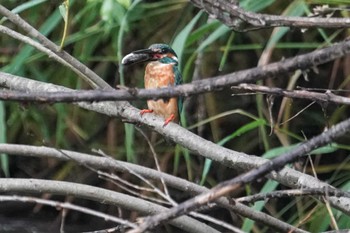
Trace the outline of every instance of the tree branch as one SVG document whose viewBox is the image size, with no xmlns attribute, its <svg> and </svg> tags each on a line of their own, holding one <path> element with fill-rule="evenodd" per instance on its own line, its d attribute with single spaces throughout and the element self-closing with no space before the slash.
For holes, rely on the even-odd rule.
<svg viewBox="0 0 350 233">
<path fill-rule="evenodd" d="M 125 88 L 118 90 L 102 90 L 98 89 L 94 90 L 76 90 L 72 91 L 42 92 L 26 92 L 11 90 L 0 90 L 0 100 L 12 101 L 46 103 L 50 104 L 55 103 L 86 102 L 112 101 L 115 100 L 128 100 L 151 99 L 157 99 L 166 97 L 183 96 L 184 94 L 184 89 L 182 85 L 174 87 L 159 88 L 164 90 L 159 91 L 159 89 L 147 89 Z M 350 105 L 350 98 L 337 95 L 328 90 L 324 93 L 312 92 L 305 90 L 286 90 L 281 88 L 264 86 L 252 84 L 243 83 L 236 86 L 230 87 L 235 90 L 242 90 L 267 94 L 272 95 L 283 96 L 291 98 L 307 99 L 321 103 L 325 103 L 330 104 L 330 103 Z M 195 85 L 198 83 L 187 84 L 190 85 Z M 4 74 L 0 72 L 0 76 Z"/>
<path fill-rule="evenodd" d="M 310 99 L 308 100 L 316 101 L 322 103 L 328 103 L 326 104 L 332 103 L 350 105 L 350 98 L 345 97 L 333 94 L 331 91 L 327 91 L 324 93 L 305 91 L 307 90 L 287 90 L 279 88 L 263 86 L 259 85 L 243 83 L 239 85 L 230 87 L 233 89 L 250 91 L 279 96 L 283 96 L 291 98 Z M 0 95 L 1 97 L 1 92 Z"/>
<path fill-rule="evenodd" d="M 193 196 L 210 190 L 208 189 L 183 179 L 145 167 L 130 163 L 109 158 L 110 157 L 99 157 L 83 153 L 65 150 L 58 150 L 54 148 L 22 145 L 14 144 L 0 144 L 0 152 L 3 153 L 24 156 L 30 156 L 54 158 L 62 160 L 72 160 L 82 165 L 93 167 L 96 169 L 105 169 L 127 173 L 134 172 L 146 178 L 156 180 L 164 179 L 166 184 L 172 187 L 185 192 Z M 293 232 L 300 233 L 305 232 L 278 219 L 259 211 L 255 211 L 247 206 L 238 202 L 233 206 L 227 198 L 219 198 L 216 202 L 218 205 L 244 217 L 246 217 L 264 224 L 282 232 L 287 232 L 293 229 Z"/>
<path fill-rule="evenodd" d="M 190 0 L 197 7 L 206 11 L 210 15 L 218 19 L 223 23 L 234 30 L 239 31 L 246 31 L 272 27 L 291 27 L 304 29 L 305 28 L 313 28 L 317 27 L 324 28 L 346 28 L 350 27 L 350 19 L 348 18 L 308 17 L 283 16 L 275 15 L 261 14 L 247 11 L 237 5 L 234 1 L 220 0 Z"/>
<path fill-rule="evenodd" d="M 350 53 L 350 41 L 344 41 L 322 49 L 321 49 L 278 62 L 272 63 L 268 65 L 249 69 L 224 75 L 200 80 L 187 84 L 172 87 L 144 90 L 146 89 L 141 89 L 131 88 L 114 91 L 107 91 L 104 93 L 100 93 L 101 97 L 101 100 L 123 100 L 144 99 L 180 96 L 178 95 L 186 96 L 220 90 L 225 87 L 242 83 L 252 82 L 268 78 L 284 78 L 289 77 L 287 72 L 292 72 L 299 69 L 303 71 L 306 71 L 314 67 L 341 57 Z M 67 97 L 68 93 L 48 94 L 51 96 L 46 96 L 41 90 L 37 90 L 39 98 L 29 97 L 30 94 L 21 94 L 19 98 L 25 99 L 27 101 L 31 100 L 41 102 L 54 102 L 54 98 L 59 98 L 60 101 L 64 102 L 73 101 L 73 102 L 86 100 L 88 101 L 92 101 L 92 92 L 80 93 L 81 97 L 77 96 L 73 98 Z M 15 96 L 9 96 L 5 94 L 2 95 L 3 99 L 11 99 L 16 100 Z M 6 83 L 0 83 L 0 86 L 6 87 Z M 127 103 L 117 102 L 122 105 L 128 105 Z M 0 73 L 0 75 L 10 75 L 5 73 Z M 11 88 L 14 90 L 17 88 Z"/>
<path fill-rule="evenodd" d="M 52 54 L 47 52 L 47 50 L 43 49 L 38 49 L 45 53 L 50 57 L 51 56 L 64 65 L 75 68 L 71 69 L 75 72 L 86 81 L 95 88 L 112 89 L 107 83 L 91 70 L 83 64 L 66 52 L 60 49 L 61 48 L 48 39 L 33 27 L 24 20 L 17 14 L 13 13 L 6 8 L 0 4 L 0 14 L 6 17 L 13 23 L 22 29 L 32 37 L 36 39 L 46 48 L 57 56 L 52 56 Z M 14 38 L 26 43 L 31 42 L 32 47 L 37 43 L 29 38 L 22 35 L 25 39 L 21 39 L 21 35 L 18 32 Z M 2 32 L 5 33 L 5 28 L 7 27 L 1 26 Z M 14 35 L 12 32 L 7 35 Z M 9 32 L 12 30 L 8 29 L 6 31 Z"/>
<path fill-rule="evenodd" d="M 337 189 L 331 189 L 327 187 L 323 187 L 325 188 L 307 189 L 282 190 L 265 193 L 259 193 L 249 196 L 247 196 L 235 199 L 235 201 L 247 204 L 249 203 L 253 203 L 257 201 L 272 199 L 277 198 L 289 198 L 299 196 L 327 196 L 346 197 L 350 198 L 350 193 Z"/>
<path fill-rule="evenodd" d="M 146 218 L 144 222 L 140 224 L 138 228 L 130 231 L 130 233 L 135 233 L 142 232 L 155 227 L 162 222 L 192 211 L 201 206 L 211 201 L 228 194 L 234 190 L 263 176 L 270 172 L 280 170 L 283 166 L 296 160 L 302 156 L 321 146 L 323 146 L 334 141 L 335 139 L 344 135 L 350 131 L 350 119 L 348 119 L 332 127 L 327 131 L 307 141 L 296 147 L 291 151 L 283 154 L 265 163 L 258 167 L 253 169 L 246 173 L 227 181 L 221 183 L 214 187 L 210 191 L 197 196 L 182 203 L 175 207 L 171 208 L 166 212 Z"/>
<path fill-rule="evenodd" d="M 165 127 L 163 127 L 164 119 L 153 114 L 148 114 L 141 117 L 139 113 L 140 110 L 135 108 L 128 104 L 115 104 L 115 102 L 86 103 L 85 102 L 76 103 L 77 106 L 93 111 L 112 116 L 122 117 L 132 122 L 147 125 L 162 135 L 170 139 L 188 149 L 195 154 L 199 155 L 220 163 L 225 166 L 241 171 L 247 171 L 255 167 L 258 167 L 269 160 L 264 159 L 260 157 L 249 155 L 231 150 L 204 139 L 193 133 L 174 123 L 170 123 Z M 268 177 L 273 179 L 284 185 L 294 188 L 304 187 L 313 188 L 320 188 L 328 185 L 311 176 L 299 172 L 289 168 L 285 168 L 277 173 L 275 172 L 269 174 Z M 54 91 L 71 91 L 73 90 L 52 84 L 48 84 L 12 75 L 0 75 L 0 83 L 10 89 L 19 90 L 26 92 Z M 350 213 L 350 199 L 344 198 L 338 198 L 330 197 L 330 201 L 333 206 L 347 213 Z"/>
<path fill-rule="evenodd" d="M 34 203 L 53 207 L 57 209 L 67 209 L 76 211 L 93 216 L 101 218 L 106 221 L 112 221 L 119 224 L 123 225 L 124 227 L 128 227 L 135 228 L 137 225 L 126 220 L 110 215 L 100 212 L 84 207 L 72 204 L 68 202 L 63 203 L 63 202 L 56 201 L 39 198 L 34 197 L 22 196 L 16 196 L 18 195 L 12 196 L 0 195 L 0 202 L 15 202 Z"/>
<path fill-rule="evenodd" d="M 4 178 L 0 178 L 0 188 L 1 192 L 32 193 L 37 194 L 50 193 L 58 195 L 68 195 L 112 205 L 131 210 L 137 211 L 144 215 L 159 213 L 166 210 L 167 208 L 128 195 L 105 189 L 87 185 L 62 181 L 58 181 L 34 179 L 24 179 Z M 185 231 L 192 232 L 219 232 L 214 229 L 196 220 L 186 216 L 183 216 L 169 223 Z"/>
</svg>

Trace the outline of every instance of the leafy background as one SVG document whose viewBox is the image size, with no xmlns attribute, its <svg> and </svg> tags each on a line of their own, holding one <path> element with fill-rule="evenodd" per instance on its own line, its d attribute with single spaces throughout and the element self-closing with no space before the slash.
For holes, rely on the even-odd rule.
<svg viewBox="0 0 350 233">
<path fill-rule="evenodd" d="M 69 8 L 64 7 L 67 2 L 60 1 L 36 0 L 27 1 L 3 0 L 2 5 L 17 12 L 32 25 L 57 44 L 64 40 L 64 49 L 92 69 L 110 84 L 135 87 L 143 87 L 143 64 L 125 68 L 118 65 L 122 57 L 131 51 L 147 47 L 153 43 L 166 43 L 171 45 L 179 57 L 184 83 L 254 67 L 264 62 L 268 63 L 308 52 L 344 39 L 348 36 L 348 29 L 310 29 L 305 31 L 287 28 L 275 28 L 245 32 L 235 32 L 196 8 L 186 0 L 141 1 L 119 0 L 69 0 Z M 201 136 L 233 150 L 271 158 L 291 149 L 296 144 L 319 133 L 348 116 L 348 107 L 332 105 L 325 106 L 315 103 L 307 107 L 311 103 L 305 100 L 274 98 L 270 116 L 268 100 L 263 94 L 246 95 L 228 88 L 221 91 L 187 98 L 181 124 Z M 112 118 L 65 104 L 42 105 L 27 103 L 0 102 L 0 142 L 36 145 L 45 145 L 89 153 L 93 149 L 100 149 L 118 159 L 125 160 L 150 167 L 155 167 L 148 144 L 140 132 L 133 126 Z M 0 39 L 0 70 L 34 79 L 77 89 L 89 89 L 88 85 L 81 80 L 70 70 L 54 62 L 36 50 L 2 35 Z M 141 126 L 155 146 L 162 170 L 197 183 L 210 187 L 239 173 L 191 154 L 183 148 L 165 143 L 160 136 Z M 45 159 L 1 156 L 3 176 L 28 177 L 73 181 L 118 189 L 104 180 L 99 180 L 94 173 L 74 163 Z M 306 219 L 302 226 L 313 233 L 330 229 L 330 218 L 324 206 L 311 198 L 289 198 L 257 203 L 254 207 L 273 214 L 295 226 L 302 219 Z M 297 72 L 289 77 L 266 80 L 258 84 L 293 89 L 299 86 L 304 88 L 347 89 L 349 84 L 348 56 L 304 73 Z M 348 162 L 349 145 L 344 141 L 317 150 L 311 157 L 318 177 L 337 187 L 348 187 L 350 176 Z M 305 1 L 243 0 L 239 3 L 245 10 L 279 15 L 300 16 L 309 14 L 316 4 L 325 4 L 331 1 Z M 237 197 L 253 193 L 270 191 L 284 188 L 274 182 L 262 179 L 233 194 Z M 246 232 L 265 232 L 269 229 L 246 219 L 236 218 L 235 222 Z M 340 228 L 350 227 L 349 218 L 334 209 L 334 214 Z M 302 160 L 292 166 L 312 174 L 310 163 L 306 160 Z M 73 213 L 68 219 L 72 222 L 79 221 L 85 223 L 89 220 Z M 68 27 L 64 37 L 64 14 L 69 9 Z M 35 214 L 28 210 L 35 218 L 48 212 L 55 216 L 55 211 L 43 210 Z M 228 214 L 217 213 L 217 217 L 226 220 L 232 217 Z M 134 101 L 133 105 L 141 108 L 145 106 L 145 101 Z M 340 17 L 348 17 L 347 10 L 334 13 Z M 116 211 L 102 205 L 96 207 L 112 213 Z M 183 200 L 187 195 L 175 193 L 176 200 Z M 1 18 L 1 23 L 14 28 L 7 20 Z M 12 216 L 8 211 L 2 211 L 4 216 Z M 332 4 L 346 4 L 348 1 L 339 1 Z M 271 115 L 275 124 L 271 130 Z"/>
</svg>

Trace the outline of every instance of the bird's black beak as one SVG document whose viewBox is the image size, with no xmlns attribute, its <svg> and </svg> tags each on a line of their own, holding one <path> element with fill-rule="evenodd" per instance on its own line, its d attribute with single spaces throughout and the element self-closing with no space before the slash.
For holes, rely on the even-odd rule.
<svg viewBox="0 0 350 233">
<path fill-rule="evenodd" d="M 142 62 L 151 61 L 157 60 L 155 54 L 158 52 L 151 49 L 141 49 L 143 50 L 138 50 L 131 53 L 125 56 L 122 60 L 121 64 L 124 65 L 129 65 L 138 63 Z"/>
</svg>

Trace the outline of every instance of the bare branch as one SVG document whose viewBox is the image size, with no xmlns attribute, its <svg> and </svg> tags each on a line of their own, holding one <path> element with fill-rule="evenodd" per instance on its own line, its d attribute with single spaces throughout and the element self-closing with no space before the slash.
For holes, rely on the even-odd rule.
<svg viewBox="0 0 350 233">
<path fill-rule="evenodd" d="M 222 147 L 214 143 L 204 139 L 176 124 L 170 123 L 165 127 L 162 126 L 164 121 L 162 118 L 152 114 L 148 114 L 140 117 L 139 110 L 126 103 L 117 105 L 113 102 L 105 102 L 88 104 L 83 102 L 75 104 L 83 108 L 111 116 L 117 116 L 125 118 L 130 121 L 147 125 L 157 132 L 190 150 L 195 154 L 205 157 L 218 162 L 225 166 L 242 171 L 247 171 L 253 168 L 261 165 L 268 161 L 260 157 L 249 155 Z M 273 179 L 284 185 L 293 188 L 305 187 L 314 188 L 324 187 L 329 185 L 313 177 L 289 168 L 285 168 L 277 173 L 274 172 L 269 174 L 268 177 Z M 47 84 L 40 82 L 16 76 L 4 74 L 6 75 L 0 75 L 0 83 L 11 89 L 26 91 L 71 91 L 71 89 L 66 88 L 51 84 Z M 350 199 L 344 198 L 338 198 L 330 197 L 330 201 L 332 206 L 345 212 L 350 214 Z"/>
<path fill-rule="evenodd" d="M 111 174 L 104 172 L 98 172 L 99 176 L 99 178 L 104 179 L 114 184 L 120 188 L 128 193 L 145 200 L 162 205 L 165 205 L 170 206 L 170 203 L 167 201 L 163 201 L 165 200 L 156 197 L 152 197 L 142 193 L 140 190 L 145 190 L 146 188 L 132 184 L 129 182 L 124 180 L 113 174 Z M 154 192 L 154 190 L 152 190 L 148 192 Z M 131 189 L 134 188 L 135 190 Z"/>
<path fill-rule="evenodd" d="M 20 196 L 14 195 L 15 196 L 0 195 L 0 202 L 15 202 L 34 203 L 53 207 L 57 209 L 57 208 L 62 209 L 67 209 L 76 211 L 104 219 L 106 221 L 112 221 L 128 227 L 135 228 L 137 225 L 129 221 L 112 216 L 95 210 L 80 206 L 72 204 L 68 202 L 63 203 L 63 202 L 56 201 L 39 198 L 33 197 L 24 196 Z"/>
<path fill-rule="evenodd" d="M 49 57 L 66 66 L 74 72 L 76 73 L 86 81 L 92 86 L 93 86 L 97 87 L 94 82 L 93 82 L 85 76 L 77 69 L 65 60 L 60 56 L 55 53 L 51 50 L 45 47 L 41 44 L 35 41 L 30 38 L 10 29 L 4 26 L 0 25 L 0 32 L 25 43 L 32 46 L 38 50 L 48 55 L 48 57 Z M 1 10 L 1 5 L 0 8 Z"/>
<path fill-rule="evenodd" d="M 350 98 L 345 97 L 333 94 L 331 91 L 326 91 L 325 93 L 313 92 L 305 90 L 287 90 L 279 88 L 263 86 L 259 85 L 242 83 L 243 84 L 241 84 L 237 86 L 232 86 L 232 89 L 252 91 L 266 94 L 282 96 L 293 98 L 307 99 L 318 102 L 323 103 L 332 103 L 350 105 Z"/>
<path fill-rule="evenodd" d="M 34 179 L 24 179 L 0 178 L 0 192 L 33 193 L 37 194 L 50 193 L 60 195 L 71 195 L 77 197 L 113 205 L 123 208 L 137 211 L 144 215 L 159 213 L 166 210 L 167 208 L 151 203 L 135 197 L 109 190 L 92 186 L 81 184 L 62 181 L 58 181 Z M 176 219 L 169 223 L 185 231 L 192 232 L 219 232 L 214 229 L 201 222 L 186 216 Z"/>
<path fill-rule="evenodd" d="M 243 185 L 253 181 L 265 175 L 270 172 L 280 170 L 282 167 L 291 162 L 319 147 L 331 143 L 335 139 L 342 136 L 350 131 L 350 119 L 348 119 L 334 126 L 327 131 L 307 141 L 296 147 L 291 151 L 283 154 L 275 158 L 248 172 L 230 180 L 221 183 L 210 190 L 210 191 L 197 196 L 182 203 L 166 212 L 146 218 L 144 222 L 140 224 L 139 228 L 130 231 L 130 233 L 144 232 L 145 230 L 150 229 L 158 225 L 162 222 L 189 212 L 211 201 L 228 194 Z"/>
<path fill-rule="evenodd" d="M 247 204 L 252 203 L 258 201 L 271 199 L 280 198 L 302 196 L 329 196 L 342 197 L 346 197 L 350 198 L 350 193 L 337 189 L 333 189 L 326 187 L 325 188 L 305 189 L 301 189 L 285 190 L 275 191 L 267 193 L 260 193 L 249 196 L 242 197 L 238 198 L 235 199 L 235 201 Z"/>
<path fill-rule="evenodd" d="M 194 82 L 173 87 L 153 89 L 140 89 L 132 88 L 113 91 L 108 91 L 98 94 L 99 98 L 97 100 L 94 92 L 79 92 L 73 97 L 68 93 L 47 94 L 41 90 L 37 90 L 35 95 L 26 93 L 18 93 L 4 92 L 1 96 L 2 99 L 7 99 L 27 101 L 48 102 L 60 101 L 61 102 L 94 101 L 103 100 L 123 100 L 146 99 L 156 99 L 164 97 L 171 97 L 180 95 L 185 96 L 207 92 L 220 90 L 225 87 L 242 83 L 251 82 L 258 80 L 277 77 L 280 78 L 288 78 L 288 73 L 299 69 L 306 71 L 316 66 L 330 61 L 350 53 L 350 41 L 345 41 L 340 43 L 302 55 L 264 66 L 258 67 L 224 75 L 200 80 Z M 1 82 L 0 86 L 9 87 L 5 82 Z M 10 76 L 10 74 L 0 73 L 0 76 Z M 119 102 L 119 104 L 128 104 L 124 102 Z M 15 90 L 19 88 L 9 88 Z"/>
<path fill-rule="evenodd" d="M 285 16 L 262 14 L 247 11 L 230 1 L 224 0 L 190 0 L 197 7 L 206 11 L 211 16 L 218 19 L 226 25 L 236 31 L 244 31 L 253 30 L 271 27 L 292 27 L 304 29 L 305 28 L 313 28 L 317 27 L 328 28 L 346 28 L 350 27 L 350 19 L 348 18 L 305 17 Z"/>
<path fill-rule="evenodd" d="M 65 65 L 73 66 L 75 72 L 86 81 L 95 88 L 112 89 L 107 83 L 91 70 L 83 64 L 69 54 L 64 51 L 58 46 L 48 39 L 37 30 L 20 17 L 18 14 L 14 14 L 2 5 L 0 3 L 0 14 L 6 17 L 13 23 L 22 29 L 32 37 L 38 40 L 45 48 L 49 49 L 52 53 L 56 54 L 55 59 Z M 33 42 L 26 37 L 25 40 L 21 40 L 26 43 L 31 41 L 33 46 Z M 51 53 L 47 53 L 47 50 L 41 49 L 41 51 L 45 53 L 50 57 Z M 18 32 L 15 38 L 20 40 Z M 2 25 L 2 32 L 4 32 L 4 28 Z"/>
<path fill-rule="evenodd" d="M 63 160 L 72 160 L 80 164 L 84 164 L 84 166 L 94 167 L 97 169 L 105 169 L 119 171 L 121 172 L 130 173 L 147 178 L 157 180 L 163 178 L 167 185 L 192 195 L 203 193 L 208 191 L 208 189 L 180 178 L 145 167 L 122 161 L 115 160 L 108 157 L 99 157 L 77 152 L 62 150 L 62 153 L 58 150 L 54 148 L 11 144 L 0 144 L 0 152 L 8 154 L 27 156 L 48 157 Z M 227 198 L 220 198 L 215 202 L 220 206 L 226 208 L 238 214 L 262 223 L 280 231 L 285 232 L 292 230 L 297 233 L 303 233 L 304 231 L 288 224 L 278 219 L 259 211 L 255 211 L 247 206 L 238 202 L 233 205 Z M 309 176 L 301 173 L 300 174 L 308 179 Z"/>
</svg>

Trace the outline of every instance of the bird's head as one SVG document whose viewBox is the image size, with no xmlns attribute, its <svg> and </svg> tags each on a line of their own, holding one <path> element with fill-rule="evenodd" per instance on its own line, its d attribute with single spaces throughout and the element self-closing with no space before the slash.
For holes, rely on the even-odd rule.
<svg viewBox="0 0 350 233">
<path fill-rule="evenodd" d="M 142 62 L 153 61 L 158 61 L 164 63 L 177 63 L 178 59 L 176 54 L 172 48 L 169 45 L 165 44 L 153 44 L 147 49 L 138 50 L 131 53 L 125 56 L 122 60 L 122 65 L 129 65 L 138 63 Z"/>
</svg>

